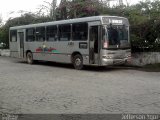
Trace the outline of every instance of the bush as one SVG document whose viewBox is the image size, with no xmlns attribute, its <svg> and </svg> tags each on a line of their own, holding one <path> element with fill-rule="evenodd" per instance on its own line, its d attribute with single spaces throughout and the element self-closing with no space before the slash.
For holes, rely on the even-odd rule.
<svg viewBox="0 0 160 120">
<path fill-rule="evenodd" d="M 132 26 L 131 27 L 131 41 L 132 51 L 135 52 L 150 52 L 148 51 L 155 52 L 160 52 L 160 26 L 159 28 L 160 24 L 160 20 L 157 21 L 153 20 L 149 20 L 144 23 L 138 25 Z"/>
</svg>

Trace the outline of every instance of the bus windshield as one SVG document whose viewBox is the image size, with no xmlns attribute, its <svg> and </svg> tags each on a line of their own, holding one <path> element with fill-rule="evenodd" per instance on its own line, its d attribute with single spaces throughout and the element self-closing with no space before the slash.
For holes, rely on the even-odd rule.
<svg viewBox="0 0 160 120">
<path fill-rule="evenodd" d="M 122 25 L 114 25 L 110 24 L 110 25 L 103 28 L 106 30 L 103 30 L 107 32 L 103 33 L 105 37 L 105 42 L 107 42 L 107 47 L 109 48 L 113 48 L 118 46 L 122 48 L 123 47 L 128 47 L 129 45 L 129 30 L 128 26 Z"/>
</svg>

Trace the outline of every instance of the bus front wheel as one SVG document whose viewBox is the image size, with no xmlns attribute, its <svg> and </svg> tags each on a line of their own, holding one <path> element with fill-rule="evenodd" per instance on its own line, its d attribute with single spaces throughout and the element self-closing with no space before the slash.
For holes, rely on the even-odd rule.
<svg viewBox="0 0 160 120">
<path fill-rule="evenodd" d="M 83 69 L 83 59 L 81 55 L 78 54 L 74 56 L 73 60 L 73 64 L 75 69 L 79 70 Z"/>
<path fill-rule="evenodd" d="M 33 64 L 33 56 L 31 52 L 28 52 L 26 56 L 27 62 L 29 64 Z"/>
</svg>

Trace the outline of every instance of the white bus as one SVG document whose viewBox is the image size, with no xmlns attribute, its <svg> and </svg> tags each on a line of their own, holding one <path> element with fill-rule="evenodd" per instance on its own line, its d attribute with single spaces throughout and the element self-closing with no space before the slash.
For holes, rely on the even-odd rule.
<svg viewBox="0 0 160 120">
<path fill-rule="evenodd" d="M 10 45 L 11 57 L 24 58 L 30 64 L 37 60 L 50 61 L 64 63 L 70 63 L 74 65 L 75 69 L 82 69 L 84 65 L 108 66 L 109 65 L 125 64 L 125 63 L 130 61 L 131 57 L 131 50 L 129 36 L 129 23 L 127 19 L 122 17 L 112 16 L 92 16 L 94 17 L 89 17 L 72 19 L 42 23 L 21 26 L 11 27 L 10 30 Z"/>
</svg>

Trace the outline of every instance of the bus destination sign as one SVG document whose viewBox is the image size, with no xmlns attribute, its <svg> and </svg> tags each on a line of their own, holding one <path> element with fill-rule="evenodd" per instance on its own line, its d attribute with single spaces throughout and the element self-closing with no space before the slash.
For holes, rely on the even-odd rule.
<svg viewBox="0 0 160 120">
<path fill-rule="evenodd" d="M 121 19 L 117 19 L 113 18 L 103 17 L 102 20 L 103 24 L 123 24 L 123 20 Z"/>
</svg>

